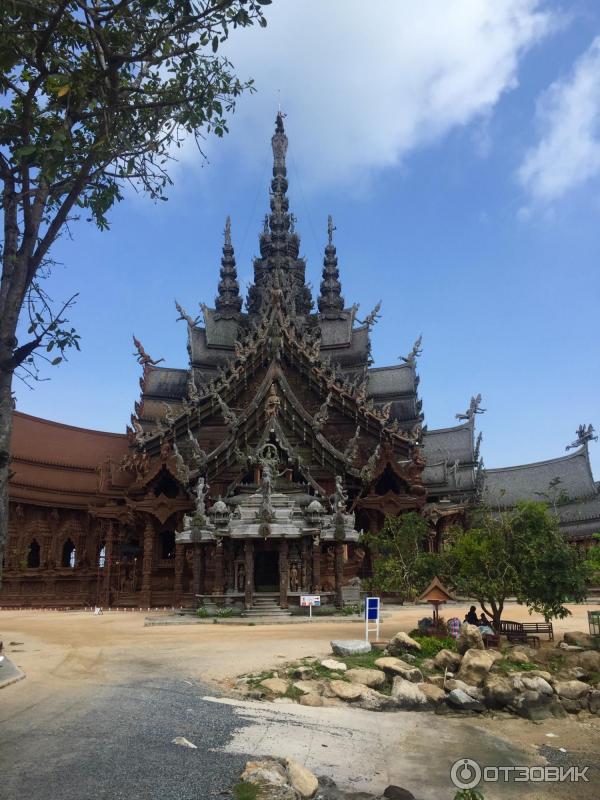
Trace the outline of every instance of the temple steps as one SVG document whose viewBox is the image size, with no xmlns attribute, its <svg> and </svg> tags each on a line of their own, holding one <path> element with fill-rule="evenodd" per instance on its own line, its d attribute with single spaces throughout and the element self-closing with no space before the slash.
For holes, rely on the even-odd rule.
<svg viewBox="0 0 600 800">
<path fill-rule="evenodd" d="M 292 614 L 287 610 L 281 608 L 277 602 L 275 597 L 265 597 L 255 596 L 253 600 L 253 604 L 252 608 L 246 610 L 243 614 L 244 618 L 261 617 L 277 618 L 280 617 L 288 617 Z"/>
</svg>

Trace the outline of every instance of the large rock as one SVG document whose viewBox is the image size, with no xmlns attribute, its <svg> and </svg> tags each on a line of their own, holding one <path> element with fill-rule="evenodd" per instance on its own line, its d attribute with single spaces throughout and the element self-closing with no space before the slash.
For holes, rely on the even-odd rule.
<svg viewBox="0 0 600 800">
<path fill-rule="evenodd" d="M 292 670 L 292 677 L 302 680 L 308 680 L 313 677 L 314 671 L 311 667 L 307 666 L 298 666 Z"/>
<path fill-rule="evenodd" d="M 440 688 L 444 688 L 445 684 L 445 679 L 444 675 L 430 675 L 425 678 L 425 682 L 429 683 L 436 686 Z"/>
<path fill-rule="evenodd" d="M 421 652 L 421 645 L 407 634 L 403 632 L 397 632 L 390 641 L 387 648 L 389 653 L 394 656 L 399 656 L 406 652 Z"/>
<path fill-rule="evenodd" d="M 271 678 L 263 680 L 259 684 L 273 694 L 280 695 L 285 694 L 288 689 L 288 682 L 280 678 Z"/>
<path fill-rule="evenodd" d="M 312 707 L 320 707 L 324 705 L 323 698 L 318 694 L 313 693 L 311 694 L 306 694 L 301 697 L 299 701 L 300 705 Z"/>
<path fill-rule="evenodd" d="M 479 701 L 475 699 L 460 689 L 452 689 L 447 697 L 447 702 L 454 708 L 460 710 L 475 711 L 480 712 L 485 710 L 485 706 Z"/>
<path fill-rule="evenodd" d="M 291 758 L 286 758 L 285 763 L 289 780 L 293 788 L 299 795 L 302 800 L 307 800 L 315 795 L 318 789 L 318 781 L 315 775 L 305 767 L 298 762 Z"/>
<path fill-rule="evenodd" d="M 482 688 L 470 685 L 458 679 L 446 679 L 445 686 L 446 691 L 451 691 L 457 689 L 467 694 L 473 698 L 481 702 L 484 698 L 484 693 Z"/>
<path fill-rule="evenodd" d="M 324 659 L 320 661 L 320 665 L 324 668 L 333 671 L 344 672 L 348 669 L 345 663 L 338 661 L 334 659 Z"/>
<path fill-rule="evenodd" d="M 380 658 L 375 661 L 375 665 L 393 677 L 393 676 L 398 675 L 414 682 L 419 682 L 424 679 L 419 669 L 404 661 L 396 657 L 387 656 Z"/>
<path fill-rule="evenodd" d="M 553 696 L 553 688 L 544 678 L 537 676 L 532 676 L 525 674 L 519 676 L 524 689 L 531 691 L 536 691 L 549 696 Z"/>
<path fill-rule="evenodd" d="M 446 700 L 446 694 L 444 690 L 430 683 L 419 683 L 418 688 L 426 697 L 430 705 L 437 706 Z"/>
<path fill-rule="evenodd" d="M 274 760 L 270 759 L 256 761 L 250 761 L 246 763 L 244 772 L 241 776 L 242 782 L 256 785 L 262 787 L 285 789 L 288 784 L 288 777 L 286 772 L 282 765 Z M 293 798 L 294 794 L 290 791 L 289 796 Z"/>
<path fill-rule="evenodd" d="M 446 649 L 441 649 L 436 655 L 434 659 L 434 663 L 437 668 L 444 670 L 448 669 L 450 671 L 455 672 L 459 669 L 461 661 L 461 656 L 459 653 Z"/>
<path fill-rule="evenodd" d="M 366 654 L 371 652 L 371 644 L 362 640 L 334 640 L 330 642 L 332 651 L 336 656 L 345 657 L 355 655 Z"/>
<path fill-rule="evenodd" d="M 457 674 L 457 678 L 470 685 L 475 685 L 479 686 L 483 684 L 484 680 L 496 659 L 493 653 L 489 651 L 476 649 L 469 649 L 465 653 L 462 659 L 459 670 Z"/>
<path fill-rule="evenodd" d="M 422 708 L 427 705 L 428 701 L 426 696 L 417 685 L 397 675 L 393 681 L 391 695 L 394 699 L 399 707 L 405 709 L 415 709 Z"/>
<path fill-rule="evenodd" d="M 508 678 L 491 673 L 485 677 L 483 688 L 485 704 L 489 707 L 499 709 L 511 704 L 515 699 L 517 692 Z"/>
<path fill-rule="evenodd" d="M 560 641 L 557 646 L 558 648 L 567 652 L 582 652 L 585 648 L 581 646 L 577 645 L 570 645 L 564 641 Z"/>
<path fill-rule="evenodd" d="M 575 631 L 573 632 L 566 632 L 563 636 L 563 641 L 569 645 L 582 647 L 585 649 L 591 649 L 595 647 L 595 642 L 593 637 L 587 633 L 579 631 Z"/>
<path fill-rule="evenodd" d="M 588 703 L 589 711 L 593 714 L 600 714 L 600 690 L 591 690 L 588 696 Z"/>
<path fill-rule="evenodd" d="M 319 682 L 312 680 L 298 680 L 293 683 L 293 687 L 305 695 L 310 694 L 320 694 L 322 686 Z"/>
<path fill-rule="evenodd" d="M 354 684 L 339 680 L 332 680 L 330 683 L 330 687 L 334 694 L 334 695 L 343 700 L 351 702 L 358 700 L 366 687 L 364 685 Z"/>
<path fill-rule="evenodd" d="M 600 652 L 589 650 L 581 653 L 577 658 L 577 665 L 588 673 L 596 673 L 600 672 Z"/>
<path fill-rule="evenodd" d="M 527 654 L 522 650 L 518 648 L 514 648 L 508 652 L 508 654 L 504 657 L 511 663 L 520 664 L 524 664 L 529 663 L 529 658 Z"/>
<path fill-rule="evenodd" d="M 561 698 L 574 699 L 578 699 L 584 696 L 591 690 L 591 686 L 588 684 L 578 680 L 572 680 L 568 681 L 557 681 L 554 685 L 554 690 Z"/>
<path fill-rule="evenodd" d="M 467 623 L 463 623 L 460 630 L 459 636 L 457 640 L 457 649 L 459 654 L 463 655 L 470 649 L 484 650 L 484 645 L 481 633 L 478 627 Z"/>
<path fill-rule="evenodd" d="M 536 721 L 548 718 L 552 715 L 551 704 L 553 699 L 549 695 L 534 691 L 528 690 L 517 695 L 511 707 L 518 715 L 530 720 Z"/>
<path fill-rule="evenodd" d="M 349 670 L 345 673 L 345 677 L 353 683 L 361 684 L 371 688 L 379 688 L 385 685 L 386 680 L 384 672 L 379 670 L 362 668 L 354 668 Z"/>
<path fill-rule="evenodd" d="M 415 800 L 414 795 L 409 791 L 403 788 L 399 787 L 395 785 L 390 785 L 384 790 L 383 797 L 386 800 Z"/>
<path fill-rule="evenodd" d="M 373 711 L 382 711 L 394 708 L 396 704 L 393 698 L 387 695 L 381 693 L 371 688 L 364 688 L 359 699 L 353 704 L 363 709 Z"/>
</svg>

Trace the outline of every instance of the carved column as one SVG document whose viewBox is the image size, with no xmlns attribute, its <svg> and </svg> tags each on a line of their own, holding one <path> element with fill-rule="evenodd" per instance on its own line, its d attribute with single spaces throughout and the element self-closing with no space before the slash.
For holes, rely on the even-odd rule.
<svg viewBox="0 0 600 800">
<path fill-rule="evenodd" d="M 288 608 L 288 590 L 289 574 L 288 551 L 288 540 L 284 538 L 280 540 L 279 559 L 279 575 L 280 579 L 279 604 L 281 608 Z"/>
<path fill-rule="evenodd" d="M 109 606 L 112 604 L 111 589 L 111 581 L 114 556 L 114 525 L 112 519 L 106 523 L 105 556 L 103 574 L 102 604 Z"/>
<path fill-rule="evenodd" d="M 318 536 L 314 538 L 312 548 L 312 591 L 317 594 L 321 589 L 321 550 L 320 539 Z"/>
<path fill-rule="evenodd" d="M 342 542 L 336 542 L 334 552 L 334 564 L 335 586 L 335 598 L 336 606 L 341 608 L 343 604 L 342 588 L 343 578 L 343 566 L 344 546 Z"/>
<path fill-rule="evenodd" d="M 311 542 L 310 537 L 303 537 L 302 542 L 302 558 L 301 581 L 301 590 L 304 592 L 309 592 L 311 584 L 310 576 L 311 568 Z"/>
<path fill-rule="evenodd" d="M 244 545 L 245 573 L 245 605 L 246 609 L 251 608 L 253 603 L 254 581 L 254 554 L 253 541 L 250 539 L 246 539 Z"/>
<path fill-rule="evenodd" d="M 197 607 L 200 603 L 200 600 L 198 596 L 202 594 L 203 589 L 202 574 L 203 561 L 202 556 L 202 550 L 200 544 L 194 544 L 192 552 L 193 556 L 192 560 L 193 576 L 193 585 L 194 603 Z"/>
<path fill-rule="evenodd" d="M 215 552 L 215 564 L 213 593 L 223 594 L 223 566 L 224 548 L 222 539 L 218 539 L 216 543 Z"/>
<path fill-rule="evenodd" d="M 154 547 L 155 533 L 154 524 L 151 518 L 147 519 L 144 534 L 142 572 L 142 588 L 140 601 L 142 605 L 149 607 L 151 604 L 151 585 Z"/>
<path fill-rule="evenodd" d="M 175 561 L 174 565 L 175 569 L 174 582 L 173 605 L 178 606 L 181 602 L 181 598 L 183 587 L 184 550 L 184 544 L 178 541 L 175 546 Z"/>
</svg>

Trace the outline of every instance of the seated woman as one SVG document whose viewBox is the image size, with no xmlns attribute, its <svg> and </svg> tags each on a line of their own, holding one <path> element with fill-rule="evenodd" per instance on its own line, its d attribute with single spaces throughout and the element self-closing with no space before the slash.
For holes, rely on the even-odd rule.
<svg viewBox="0 0 600 800">
<path fill-rule="evenodd" d="M 476 606 L 471 606 L 469 611 L 465 617 L 464 621 L 470 624 L 477 626 L 480 624 L 479 620 L 476 613 Z"/>
</svg>

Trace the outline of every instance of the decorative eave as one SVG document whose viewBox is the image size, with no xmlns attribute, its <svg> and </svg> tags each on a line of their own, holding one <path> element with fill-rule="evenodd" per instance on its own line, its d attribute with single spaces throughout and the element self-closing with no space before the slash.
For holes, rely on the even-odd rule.
<svg viewBox="0 0 600 800">
<path fill-rule="evenodd" d="M 454 601 L 456 599 L 445 587 L 437 576 L 435 576 L 422 594 L 417 598 L 416 602 L 441 602 Z"/>
</svg>

